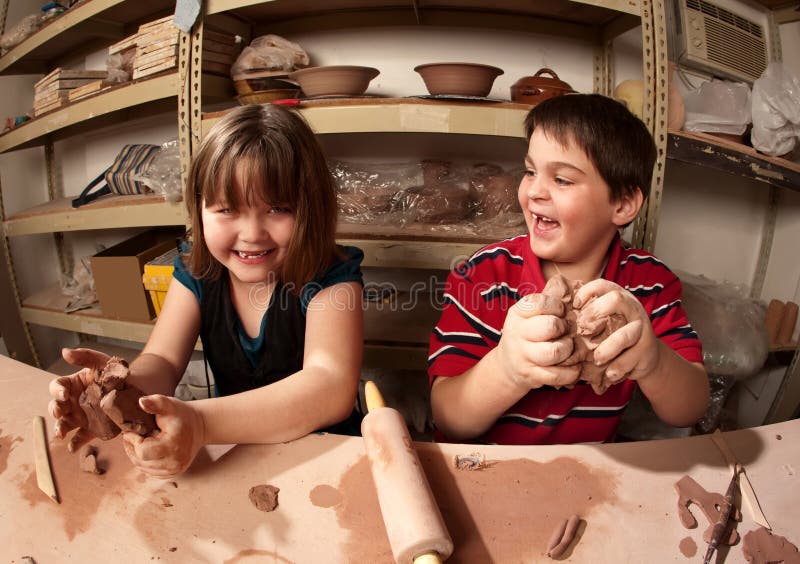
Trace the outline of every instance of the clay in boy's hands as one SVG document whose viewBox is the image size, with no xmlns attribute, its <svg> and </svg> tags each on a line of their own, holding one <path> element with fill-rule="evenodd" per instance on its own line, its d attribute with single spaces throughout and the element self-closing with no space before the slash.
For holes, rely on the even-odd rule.
<svg viewBox="0 0 800 564">
<path fill-rule="evenodd" d="M 109 440 L 119 434 L 121 430 L 131 431 L 144 436 L 151 434 L 156 427 L 154 416 L 143 411 L 138 404 L 138 398 L 143 395 L 139 389 L 126 383 L 129 370 L 127 362 L 117 357 L 111 357 L 103 368 L 97 371 L 91 384 L 87 385 L 80 397 L 79 405 L 86 415 L 86 430 L 102 440 Z"/>
<path fill-rule="evenodd" d="M 612 333 L 626 324 L 627 320 L 623 315 L 616 313 L 606 316 L 589 326 L 582 320 L 579 308 L 575 308 L 573 302 L 575 293 L 581 286 L 581 281 L 570 281 L 560 274 L 551 278 L 547 283 L 542 293 L 560 299 L 564 304 L 564 318 L 568 325 L 567 333 L 573 340 L 574 347 L 572 355 L 560 363 L 561 366 L 573 366 L 581 363 L 580 379 L 590 384 L 597 395 L 603 394 L 613 382 L 609 380 L 606 374 L 607 364 L 597 365 L 594 358 L 594 350 Z M 584 304 L 580 304 L 583 308 L 595 298 L 591 298 Z"/>
</svg>

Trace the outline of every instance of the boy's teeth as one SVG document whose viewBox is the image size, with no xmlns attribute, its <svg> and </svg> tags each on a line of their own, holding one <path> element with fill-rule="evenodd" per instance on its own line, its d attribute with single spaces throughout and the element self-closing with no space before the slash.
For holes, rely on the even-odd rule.
<svg viewBox="0 0 800 564">
<path fill-rule="evenodd" d="M 532 214 L 533 217 L 537 220 L 547 222 L 555 223 L 555 220 L 543 216 L 535 215 L 537 214 Z"/>
</svg>

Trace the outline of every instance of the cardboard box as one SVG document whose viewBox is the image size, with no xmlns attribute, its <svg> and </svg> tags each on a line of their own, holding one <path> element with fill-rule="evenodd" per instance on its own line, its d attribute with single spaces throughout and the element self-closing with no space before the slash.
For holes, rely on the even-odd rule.
<svg viewBox="0 0 800 564">
<path fill-rule="evenodd" d="M 161 308 L 173 277 L 174 267 L 174 262 L 178 254 L 177 248 L 172 248 L 165 253 L 145 264 L 142 279 L 144 286 L 148 291 L 155 311 L 156 316 L 160 314 Z"/>
<path fill-rule="evenodd" d="M 150 297 L 143 286 L 142 279 L 144 264 L 176 246 L 176 238 L 183 233 L 177 230 L 150 230 L 94 255 L 90 260 L 97 294 L 104 317 L 135 321 L 150 321 L 154 316 L 154 308 Z"/>
</svg>

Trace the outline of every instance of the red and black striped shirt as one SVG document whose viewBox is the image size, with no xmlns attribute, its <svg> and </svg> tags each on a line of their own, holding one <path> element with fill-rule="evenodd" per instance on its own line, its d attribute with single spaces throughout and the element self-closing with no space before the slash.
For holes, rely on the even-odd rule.
<svg viewBox="0 0 800 564">
<path fill-rule="evenodd" d="M 546 284 L 538 259 L 531 250 L 528 234 L 484 247 L 450 273 L 445 287 L 443 312 L 430 338 L 428 369 L 431 384 L 436 377 L 458 377 L 473 366 L 498 344 L 508 309 L 525 295 L 540 292 Z M 546 386 L 531 391 L 499 418 L 492 428 L 476 441 L 500 444 L 560 444 L 605 442 L 613 438 L 623 413 L 636 386 L 635 380 L 624 380 L 610 387 L 603 395 L 596 395 L 589 385 L 581 381 L 571 390 Z M 702 362 L 701 344 L 681 305 L 682 287 L 679 278 L 653 255 L 641 250 L 624 248 L 618 235 L 611 245 L 609 259 L 602 277 L 618 284 L 635 295 L 649 316 L 655 335 L 689 362 Z"/>
</svg>

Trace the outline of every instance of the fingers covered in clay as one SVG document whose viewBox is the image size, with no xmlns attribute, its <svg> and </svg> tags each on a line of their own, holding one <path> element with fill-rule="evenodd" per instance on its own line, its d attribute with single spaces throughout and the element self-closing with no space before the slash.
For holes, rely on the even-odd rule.
<svg viewBox="0 0 800 564">
<path fill-rule="evenodd" d="M 189 467 L 198 451 L 204 444 L 203 431 L 204 427 L 202 417 L 189 403 L 160 395 L 153 395 L 140 398 L 140 406 L 148 413 L 155 416 L 158 430 L 145 437 L 132 432 L 123 433 L 124 448 L 132 463 L 141 470 L 153 476 L 166 478 L 179 475 Z"/>
<path fill-rule="evenodd" d="M 107 441 L 119 434 L 122 428 L 146 435 L 155 429 L 155 418 L 142 410 L 138 404 L 138 398 L 143 394 L 138 389 L 127 384 L 126 380 L 129 374 L 128 364 L 122 359 L 87 349 L 64 349 L 64 355 L 68 360 L 96 366 L 104 357 L 108 361 L 99 369 L 88 367 L 73 375 L 54 379 L 50 385 L 50 392 L 53 399 L 49 406 L 50 413 L 56 418 L 56 435 L 61 438 L 74 429 L 78 430 L 70 440 L 68 447 L 72 452 L 94 436 Z"/>
</svg>

